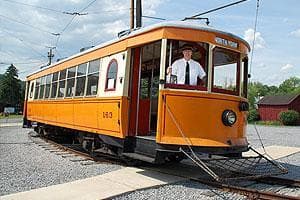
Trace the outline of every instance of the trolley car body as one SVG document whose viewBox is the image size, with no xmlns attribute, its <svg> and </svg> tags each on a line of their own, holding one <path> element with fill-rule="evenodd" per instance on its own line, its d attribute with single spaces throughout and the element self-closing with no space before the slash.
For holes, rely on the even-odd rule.
<svg viewBox="0 0 300 200">
<path fill-rule="evenodd" d="M 64 60 L 60 61 L 29 75 L 26 82 L 26 93 L 24 111 L 24 125 L 29 126 L 36 123 L 38 131 L 59 130 L 67 130 L 74 133 L 81 143 L 87 145 L 92 139 L 93 149 L 106 147 L 117 154 L 148 161 L 161 162 L 179 154 L 179 148 L 191 147 L 201 153 L 228 155 L 239 155 L 248 149 L 246 130 L 247 101 L 246 97 L 247 85 L 247 55 L 250 48 L 244 40 L 234 35 L 205 26 L 194 25 L 186 22 L 169 22 L 158 24 L 132 32 L 117 39 L 72 56 Z M 195 47 L 193 58 L 202 65 L 207 75 L 206 81 L 196 86 L 181 85 L 167 82 L 166 68 L 181 56 L 180 47 L 187 42 Z"/>
</svg>

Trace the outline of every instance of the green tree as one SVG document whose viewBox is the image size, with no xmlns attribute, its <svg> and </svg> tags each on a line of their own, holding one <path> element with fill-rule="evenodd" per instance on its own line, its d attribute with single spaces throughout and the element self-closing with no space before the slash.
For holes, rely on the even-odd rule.
<svg viewBox="0 0 300 200">
<path fill-rule="evenodd" d="M 295 94 L 300 93 L 300 78 L 296 77 L 292 77 L 286 80 L 282 83 L 279 86 L 279 93 L 284 94 Z"/>
<path fill-rule="evenodd" d="M 274 87 L 277 88 L 276 86 L 272 86 L 270 87 L 259 82 L 252 82 L 254 83 L 249 83 L 248 90 L 248 97 L 250 108 L 251 109 L 255 109 L 255 104 L 259 99 L 260 97 L 265 96 L 270 94 L 270 92 L 274 90 Z"/>
<path fill-rule="evenodd" d="M 250 110 L 255 109 L 255 105 L 261 96 L 262 97 L 269 95 L 276 95 L 295 94 L 299 94 L 300 92 L 300 78 L 296 77 L 292 77 L 280 83 L 279 87 L 275 86 L 271 86 L 265 85 L 259 82 L 255 82 L 249 83 L 248 90 L 248 97 L 250 108 Z"/>
<path fill-rule="evenodd" d="M 279 93 L 279 90 L 277 86 L 269 86 L 268 96 L 269 95 L 275 95 Z"/>
<path fill-rule="evenodd" d="M 0 81 L 0 102 L 5 106 L 20 106 L 21 102 L 21 96 L 22 92 L 21 87 L 21 82 L 18 78 L 18 71 L 14 65 L 12 63 L 7 69 L 4 75 Z"/>
</svg>

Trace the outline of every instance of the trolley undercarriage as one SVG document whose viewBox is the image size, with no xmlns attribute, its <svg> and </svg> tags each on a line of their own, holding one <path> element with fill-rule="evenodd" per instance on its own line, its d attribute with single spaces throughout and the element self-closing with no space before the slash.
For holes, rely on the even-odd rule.
<svg viewBox="0 0 300 200">
<path fill-rule="evenodd" d="M 42 136 L 44 136 L 64 143 L 81 144 L 82 148 L 91 154 L 96 153 L 106 154 L 124 159 L 140 161 L 156 164 L 162 164 L 172 162 L 179 162 L 184 159 L 188 159 L 202 170 L 203 170 L 214 179 L 221 182 L 233 179 L 254 179 L 287 173 L 287 170 L 278 163 L 267 158 L 250 147 L 220 148 L 218 149 L 214 148 L 187 146 L 189 145 L 167 145 L 157 144 L 154 136 L 147 136 L 127 137 L 124 139 L 116 138 L 109 136 L 83 132 L 69 129 L 46 125 L 39 124 L 33 129 Z M 241 153 L 247 150 L 253 151 L 257 156 L 243 157 Z"/>
</svg>

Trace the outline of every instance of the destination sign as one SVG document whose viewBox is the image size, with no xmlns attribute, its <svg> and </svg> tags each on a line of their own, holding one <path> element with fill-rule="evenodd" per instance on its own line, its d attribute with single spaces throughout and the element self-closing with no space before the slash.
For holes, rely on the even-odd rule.
<svg viewBox="0 0 300 200">
<path fill-rule="evenodd" d="M 238 43 L 222 38 L 218 37 L 215 37 L 215 42 L 224 46 L 228 46 L 232 48 L 238 48 Z"/>
</svg>

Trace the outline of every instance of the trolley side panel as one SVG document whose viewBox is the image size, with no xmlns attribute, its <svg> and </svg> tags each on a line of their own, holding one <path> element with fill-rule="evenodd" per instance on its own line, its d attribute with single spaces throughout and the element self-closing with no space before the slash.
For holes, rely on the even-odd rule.
<svg viewBox="0 0 300 200">
<path fill-rule="evenodd" d="M 127 133 L 128 115 L 128 101 L 126 97 L 117 97 L 119 98 L 100 99 L 102 98 L 84 99 L 67 99 L 63 100 L 41 101 L 32 101 L 28 102 L 28 118 L 29 120 L 51 125 L 69 128 L 84 131 L 107 135 L 121 138 L 125 137 Z"/>
</svg>

